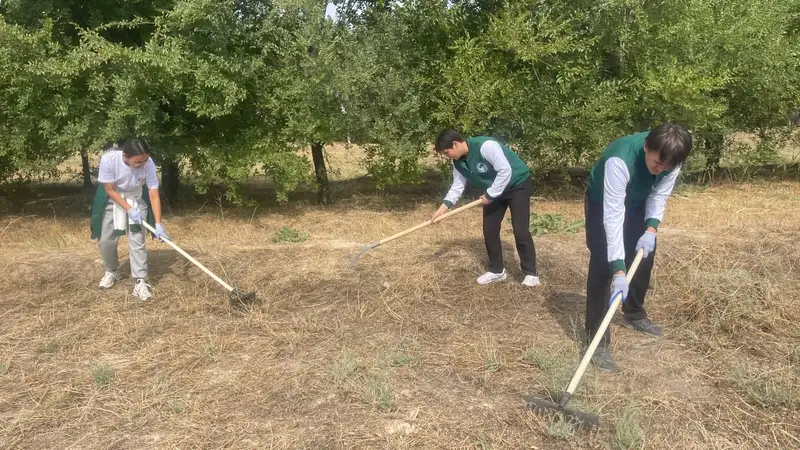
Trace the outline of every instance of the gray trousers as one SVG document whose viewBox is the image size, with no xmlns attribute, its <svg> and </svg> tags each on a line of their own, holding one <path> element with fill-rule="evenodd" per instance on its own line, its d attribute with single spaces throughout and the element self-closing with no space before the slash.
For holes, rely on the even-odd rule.
<svg viewBox="0 0 800 450">
<path fill-rule="evenodd" d="M 106 271 L 113 272 L 117 271 L 119 267 L 118 250 L 118 240 L 119 236 L 114 235 L 113 211 L 114 205 L 110 204 L 106 206 L 103 218 L 101 236 L 98 242 L 98 246 L 101 253 L 103 264 Z M 135 279 L 140 278 L 147 278 L 148 270 L 147 252 L 145 246 L 146 234 L 143 226 L 141 232 L 132 232 L 128 231 L 127 236 L 130 250 L 129 256 L 131 271 L 131 277 Z M 142 216 L 147 217 L 148 208 L 143 200 L 139 204 L 139 209 Z"/>
</svg>

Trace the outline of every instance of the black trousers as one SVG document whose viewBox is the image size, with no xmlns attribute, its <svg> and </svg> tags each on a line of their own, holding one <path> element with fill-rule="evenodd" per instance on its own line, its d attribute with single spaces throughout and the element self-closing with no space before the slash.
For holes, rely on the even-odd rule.
<svg viewBox="0 0 800 450">
<path fill-rule="evenodd" d="M 522 272 L 526 275 L 537 275 L 536 266 L 536 257 L 534 244 L 530 229 L 530 201 L 532 194 L 532 179 L 528 178 L 525 182 L 507 190 L 490 204 L 483 207 L 483 233 L 489 262 L 488 271 L 495 273 L 501 273 L 504 269 L 500 232 L 503 219 L 505 215 L 506 209 L 510 207 L 513 231 L 515 238 L 516 248 L 520 258 Z"/>
<path fill-rule="evenodd" d="M 607 255 L 607 244 L 605 230 L 603 223 L 603 204 L 592 200 L 587 192 L 585 198 L 586 242 L 590 253 L 590 258 L 587 285 L 586 317 L 585 321 L 586 333 L 590 342 L 608 310 L 610 298 L 610 286 L 612 275 Z M 656 251 L 642 260 L 629 286 L 629 293 L 623 304 L 623 312 L 626 317 L 633 320 L 646 318 L 647 314 L 644 305 L 645 296 L 648 288 Z M 636 255 L 635 248 L 636 244 L 645 231 L 645 208 L 642 204 L 639 208 L 627 208 L 623 226 L 623 237 L 626 267 L 630 267 Z M 606 330 L 601 346 L 610 344 L 610 333 Z"/>
</svg>

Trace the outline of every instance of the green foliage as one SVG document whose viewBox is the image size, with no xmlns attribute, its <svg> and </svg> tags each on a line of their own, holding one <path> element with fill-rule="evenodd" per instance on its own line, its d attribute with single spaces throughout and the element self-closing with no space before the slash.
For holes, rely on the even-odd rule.
<svg viewBox="0 0 800 450">
<path fill-rule="evenodd" d="M 308 234 L 297 230 L 291 227 L 285 226 L 277 232 L 275 237 L 275 241 L 281 243 L 295 243 L 302 242 L 308 239 Z"/>
<path fill-rule="evenodd" d="M 590 164 L 612 139 L 673 119 L 692 128 L 698 151 L 731 164 L 750 164 L 771 161 L 786 138 L 787 111 L 800 105 L 800 88 L 795 78 L 800 69 L 800 2 L 697 0 L 659 2 L 535 0 L 511 2 L 383 2 L 339 0 L 339 21 L 324 18 L 325 3 L 308 0 L 136 0 L 131 2 L 56 0 L 29 2 L 10 0 L 2 4 L 0 39 L 0 182 L 54 176 L 56 164 L 79 152 L 96 153 L 105 141 L 133 134 L 152 141 L 156 162 L 176 161 L 201 191 L 216 183 L 231 187 L 227 198 L 240 203 L 246 200 L 236 186 L 250 176 L 265 176 L 272 182 L 279 201 L 311 179 L 311 162 L 300 152 L 312 144 L 349 140 L 366 146 L 365 168 L 381 187 L 422 181 L 420 161 L 438 130 L 455 125 L 468 134 L 489 134 L 505 140 L 538 170 Z M 742 148 L 718 138 L 736 131 L 751 132 L 760 137 L 756 148 Z"/>
<path fill-rule="evenodd" d="M 548 434 L 552 437 L 564 440 L 569 440 L 574 436 L 579 426 L 579 423 L 573 419 L 565 417 L 560 414 L 554 414 L 549 417 L 548 430 Z"/>
<path fill-rule="evenodd" d="M 397 408 L 393 391 L 389 385 L 379 377 L 373 376 L 366 380 L 366 385 L 364 386 L 362 394 L 365 402 L 375 407 L 382 412 L 391 412 L 396 410 Z"/>
<path fill-rule="evenodd" d="M 113 378 L 115 374 L 114 370 L 105 362 L 99 362 L 94 364 L 91 370 L 92 378 L 95 384 L 99 388 L 103 388 L 107 386 Z"/>
<path fill-rule="evenodd" d="M 391 355 L 390 362 L 391 366 L 399 367 L 402 366 L 413 366 L 416 362 L 416 358 L 408 354 L 399 352 Z"/>
<path fill-rule="evenodd" d="M 615 423 L 615 435 L 612 444 L 612 448 L 616 450 L 631 450 L 643 448 L 645 443 L 645 433 L 641 423 L 641 413 L 637 410 L 631 407 L 627 407 L 617 415 Z"/>
<path fill-rule="evenodd" d="M 530 231 L 535 236 L 540 236 L 546 234 L 563 234 L 572 235 L 584 228 L 585 221 L 581 219 L 569 221 L 565 221 L 562 215 L 546 213 L 542 214 L 538 213 L 532 213 L 530 221 Z M 511 219 L 508 217 L 507 222 L 511 223 Z"/>
</svg>

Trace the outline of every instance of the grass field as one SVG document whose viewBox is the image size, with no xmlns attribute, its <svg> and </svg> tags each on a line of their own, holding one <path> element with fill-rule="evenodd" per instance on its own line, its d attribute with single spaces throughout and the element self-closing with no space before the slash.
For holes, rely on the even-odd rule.
<svg viewBox="0 0 800 450">
<path fill-rule="evenodd" d="M 681 187 L 669 203 L 647 306 L 651 317 L 667 329 L 663 339 L 649 339 L 612 323 L 614 351 L 623 372 L 608 376 L 590 368 L 572 405 L 601 414 L 602 428 L 588 433 L 554 417 L 534 415 L 523 408 L 522 395 L 553 396 L 565 387 L 579 359 L 588 255 L 581 228 L 576 233 L 555 231 L 535 237 L 542 287 L 523 289 L 510 226 L 504 225 L 503 236 L 509 281 L 483 288 L 475 284 L 485 260 L 479 211 L 471 211 L 368 252 L 354 270 L 348 262 L 364 245 L 429 219 L 441 192 L 342 194 L 334 206 L 293 205 L 242 210 L 210 202 L 168 212 L 164 225 L 177 243 L 233 284 L 258 292 L 263 302 L 249 311 L 229 310 L 223 289 L 168 247 L 148 240 L 154 299 L 144 304 L 133 299 L 129 277 L 106 292 L 96 287 L 102 273 L 95 242 L 89 240 L 87 201 L 79 195 L 8 208 L 0 217 L 0 435 L 1 448 L 325 448 L 630 449 L 698 448 L 721 449 L 800 448 L 800 204 L 797 180 Z M 536 213 L 559 215 L 566 224 L 583 216 L 580 190 L 538 191 L 533 204 Z M 127 247 L 123 238 L 119 255 L 127 260 Z"/>
</svg>

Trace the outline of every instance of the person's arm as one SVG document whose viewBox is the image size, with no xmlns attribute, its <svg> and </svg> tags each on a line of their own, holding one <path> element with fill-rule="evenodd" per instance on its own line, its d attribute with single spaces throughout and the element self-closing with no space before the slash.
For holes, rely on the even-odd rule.
<svg viewBox="0 0 800 450">
<path fill-rule="evenodd" d="M 162 220 L 162 207 L 159 192 L 159 183 L 154 162 L 150 159 L 147 163 L 146 180 L 150 202 L 154 217 L 155 223 L 155 238 L 162 240 L 170 240 L 161 222 Z"/>
<path fill-rule="evenodd" d="M 511 180 L 512 174 L 512 170 L 509 162 L 501 146 L 495 141 L 486 141 L 481 147 L 480 152 L 482 157 L 488 161 L 492 166 L 497 174 L 492 184 L 487 190 L 485 194 L 487 200 L 492 201 L 503 193 Z"/>
<path fill-rule="evenodd" d="M 452 171 L 453 177 L 452 184 L 441 205 L 437 211 L 435 211 L 431 219 L 433 221 L 439 216 L 445 213 L 448 209 L 453 207 L 459 200 L 465 188 L 467 180 L 453 165 Z"/>
<path fill-rule="evenodd" d="M 625 253 L 623 235 L 623 227 L 625 216 L 625 201 L 627 185 L 630 180 L 630 174 L 626 165 L 620 158 L 612 157 L 606 161 L 604 169 L 603 221 L 607 243 L 607 254 L 612 273 L 625 273 Z"/>
<path fill-rule="evenodd" d="M 446 208 L 452 208 L 459 200 L 465 189 L 467 179 L 453 166 L 452 170 L 453 180 L 451 186 L 442 203 L 448 207 Z"/>
<path fill-rule="evenodd" d="M 678 166 L 667 176 L 654 185 L 645 203 L 645 212 L 646 224 L 648 231 L 655 233 L 658 227 L 663 220 L 664 213 L 667 200 L 672 192 L 680 172 L 680 166 Z"/>
<path fill-rule="evenodd" d="M 153 212 L 156 226 L 161 224 L 161 205 L 159 192 L 157 188 L 155 189 L 148 187 L 148 191 L 151 205 Z"/>
</svg>

